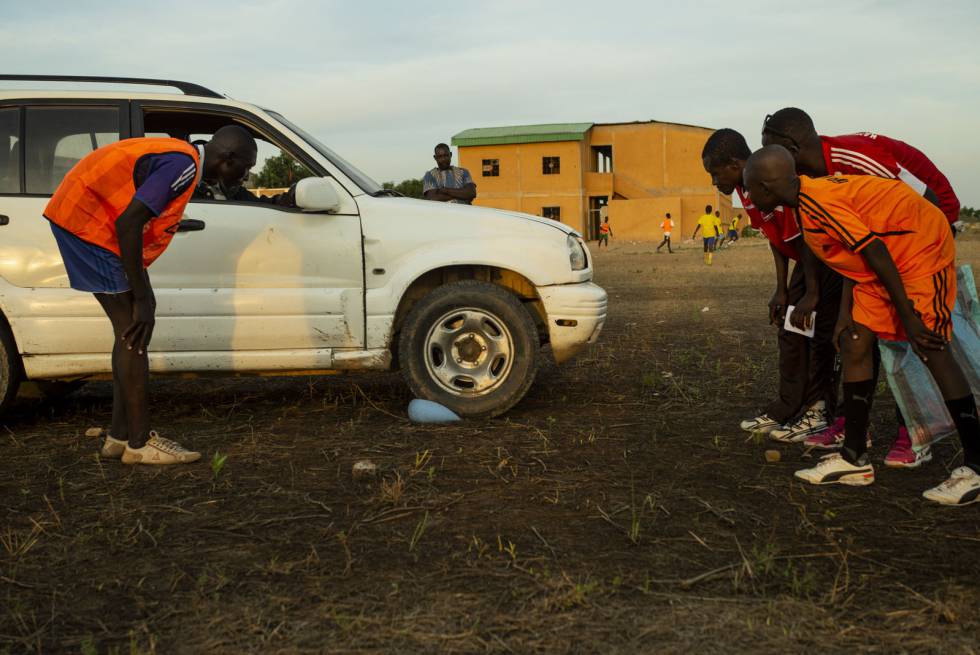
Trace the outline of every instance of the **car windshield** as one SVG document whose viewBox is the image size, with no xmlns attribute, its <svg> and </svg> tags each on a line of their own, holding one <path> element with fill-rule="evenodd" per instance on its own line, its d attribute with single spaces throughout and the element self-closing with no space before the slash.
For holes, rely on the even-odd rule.
<svg viewBox="0 0 980 655">
<path fill-rule="evenodd" d="M 369 194 L 375 194 L 382 189 L 381 185 L 308 133 L 288 120 L 276 111 L 266 110 L 266 112 L 302 138 L 310 145 L 338 168 L 364 191 Z"/>
</svg>

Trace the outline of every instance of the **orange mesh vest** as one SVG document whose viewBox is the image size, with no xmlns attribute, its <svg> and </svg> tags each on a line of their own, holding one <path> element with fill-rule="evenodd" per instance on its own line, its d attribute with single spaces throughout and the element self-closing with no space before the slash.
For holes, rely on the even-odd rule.
<svg viewBox="0 0 980 655">
<path fill-rule="evenodd" d="M 192 157 L 198 169 L 194 182 L 178 197 L 171 201 L 160 215 L 152 219 L 143 228 L 143 266 L 147 267 L 158 258 L 170 243 L 201 174 L 197 148 L 182 140 L 167 138 L 135 138 L 117 142 L 95 150 L 76 164 L 64 178 L 44 211 L 46 218 L 85 241 L 121 255 L 115 222 L 132 201 L 136 191 L 134 174 L 137 163 L 143 156 L 173 152 L 184 153 Z"/>
</svg>

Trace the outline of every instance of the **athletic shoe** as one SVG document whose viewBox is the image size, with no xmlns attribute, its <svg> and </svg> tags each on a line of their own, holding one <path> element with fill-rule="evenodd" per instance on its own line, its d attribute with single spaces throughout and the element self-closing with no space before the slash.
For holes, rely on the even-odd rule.
<svg viewBox="0 0 980 655">
<path fill-rule="evenodd" d="M 922 495 L 928 500 L 947 505 L 961 506 L 980 501 L 980 474 L 965 465 L 953 470 L 948 480 L 935 487 L 924 491 Z"/>
<path fill-rule="evenodd" d="M 128 445 L 127 441 L 118 440 L 107 434 L 104 442 L 99 453 L 103 459 L 117 459 L 121 458 Z"/>
<path fill-rule="evenodd" d="M 873 467 L 868 459 L 867 454 L 861 456 L 857 465 L 851 464 L 839 453 L 832 453 L 823 457 L 815 467 L 796 471 L 795 477 L 815 485 L 840 484 L 855 486 L 864 486 L 872 484 L 875 476 Z"/>
<path fill-rule="evenodd" d="M 909 432 L 905 426 L 900 426 L 898 437 L 884 460 L 885 466 L 896 468 L 916 468 L 932 460 L 931 450 L 929 446 L 925 446 L 917 451 L 913 449 Z"/>
<path fill-rule="evenodd" d="M 161 437 L 154 431 L 150 431 L 150 437 L 143 447 L 134 449 L 127 445 L 122 456 L 122 463 L 129 464 L 165 465 L 195 462 L 201 458 L 201 453 L 188 450 L 173 441 Z"/>
<path fill-rule="evenodd" d="M 842 446 L 844 439 L 844 426 L 845 422 L 843 417 L 837 417 L 832 424 L 822 431 L 816 434 L 806 437 L 804 441 L 805 446 L 811 448 L 829 450 L 838 450 Z"/>
<path fill-rule="evenodd" d="M 845 421 L 843 417 L 837 417 L 834 421 L 828 428 L 821 432 L 807 437 L 804 441 L 804 445 L 809 448 L 827 450 L 839 450 L 843 445 L 845 438 L 844 425 L 845 427 Z M 866 445 L 869 450 L 872 444 L 871 437 L 869 432 L 866 439 Z"/>
<path fill-rule="evenodd" d="M 807 437 L 823 431 L 828 427 L 827 419 L 823 402 L 818 402 L 808 409 L 804 415 L 794 423 L 780 427 L 769 432 L 769 437 L 774 440 L 786 443 L 796 443 L 804 441 Z"/>
<path fill-rule="evenodd" d="M 759 432 L 766 433 L 780 426 L 778 422 L 770 417 L 766 413 L 751 419 L 740 422 L 740 429 L 750 432 Z"/>
</svg>

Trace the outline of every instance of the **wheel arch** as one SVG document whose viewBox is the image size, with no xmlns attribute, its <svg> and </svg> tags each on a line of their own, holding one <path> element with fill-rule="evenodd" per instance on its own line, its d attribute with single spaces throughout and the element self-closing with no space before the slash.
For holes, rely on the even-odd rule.
<svg viewBox="0 0 980 655">
<path fill-rule="evenodd" d="M 503 267 L 491 265 L 454 265 L 433 268 L 419 275 L 412 281 L 401 295 L 395 314 L 389 339 L 393 352 L 393 363 L 398 361 L 398 346 L 400 333 L 406 317 L 414 306 L 431 291 L 441 286 L 460 280 L 476 280 L 490 283 L 503 288 L 519 299 L 529 312 L 538 330 L 539 338 L 542 344 L 547 342 L 548 336 L 546 313 L 536 286 L 532 281 L 519 272 Z"/>
<path fill-rule="evenodd" d="M 14 354 L 16 355 L 16 365 L 22 382 L 27 379 L 23 363 L 23 356 L 18 341 L 16 333 L 11 323 L 7 317 L 7 312 L 1 298 L 0 301 L 0 325 L 7 330 L 13 343 Z"/>
</svg>

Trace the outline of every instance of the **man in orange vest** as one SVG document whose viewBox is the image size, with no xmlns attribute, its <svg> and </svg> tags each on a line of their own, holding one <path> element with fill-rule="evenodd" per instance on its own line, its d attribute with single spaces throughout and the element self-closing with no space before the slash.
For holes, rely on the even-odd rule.
<svg viewBox="0 0 980 655">
<path fill-rule="evenodd" d="M 93 293 L 112 323 L 115 339 L 112 354 L 113 386 L 112 428 L 100 452 L 104 458 L 120 458 L 123 463 L 159 465 L 195 462 L 202 456 L 150 431 L 147 392 L 149 369 L 147 351 L 154 327 L 156 302 L 146 269 L 169 245 L 197 183 L 203 178 L 230 186 L 241 183 L 256 162 L 257 148 L 253 137 L 239 125 L 221 127 L 207 144 L 200 147 L 172 138 L 140 138 L 124 140 L 95 150 L 80 161 L 63 179 L 44 212 L 58 243 L 72 288 Z"/>
</svg>

